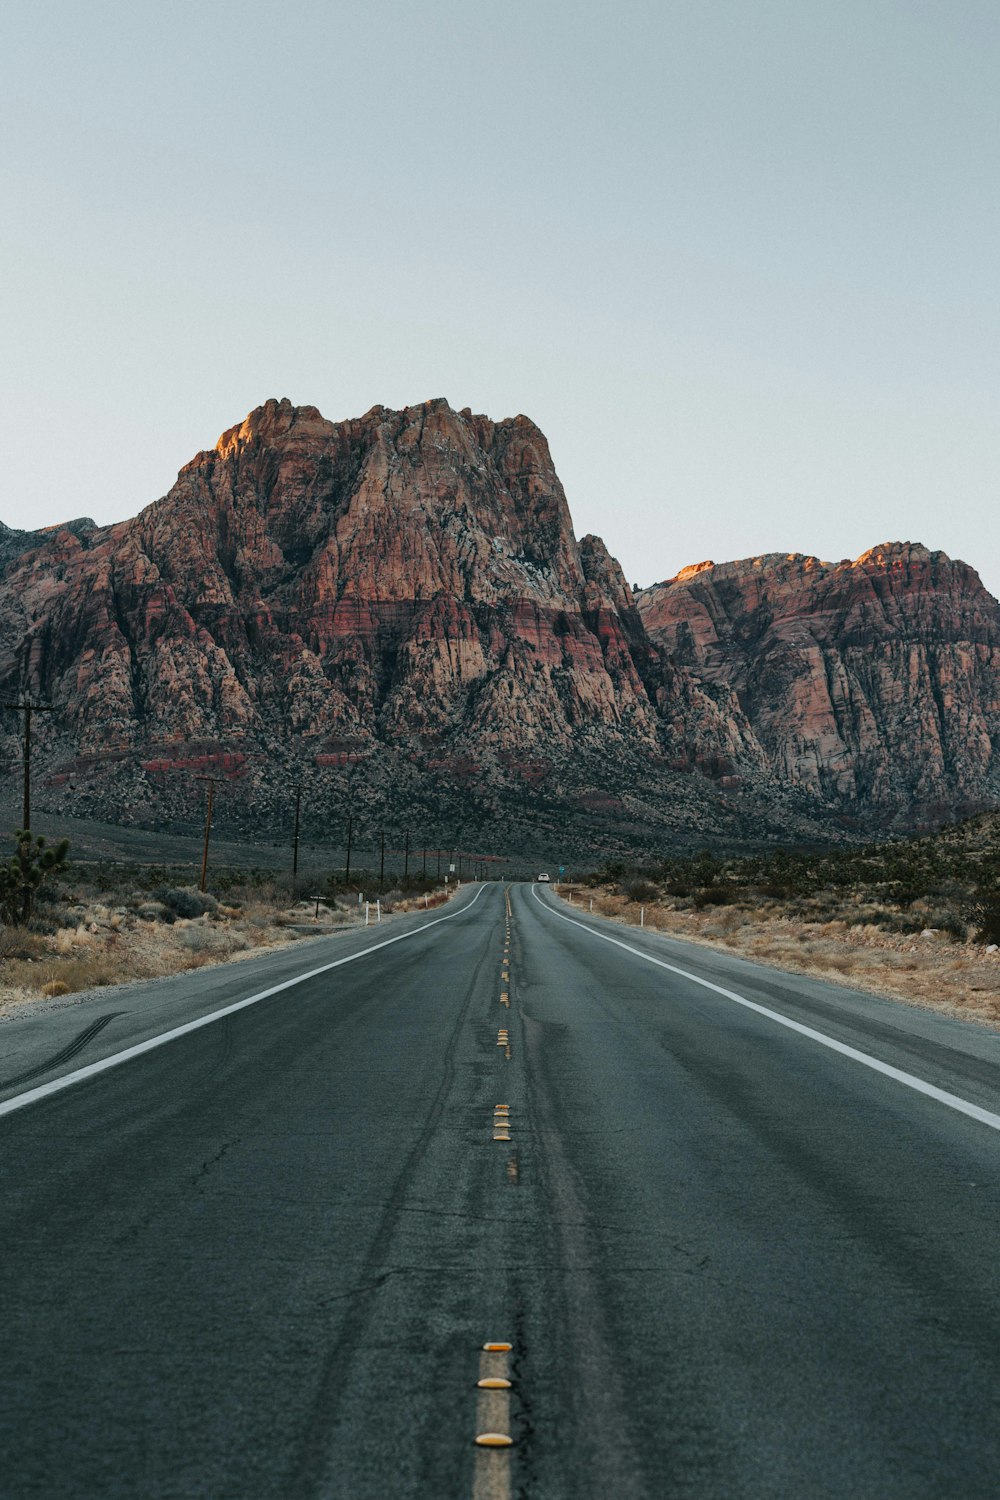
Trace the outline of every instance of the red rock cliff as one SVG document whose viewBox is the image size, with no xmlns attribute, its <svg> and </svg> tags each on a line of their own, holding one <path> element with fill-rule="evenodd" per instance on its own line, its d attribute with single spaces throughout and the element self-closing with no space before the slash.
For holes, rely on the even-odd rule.
<svg viewBox="0 0 1000 1500">
<path fill-rule="evenodd" d="M 979 802 L 996 778 L 996 748 L 1000 743 L 1000 608 L 969 566 L 913 543 L 877 546 L 856 560 L 832 565 L 799 555 L 772 555 L 721 565 L 701 564 L 641 593 L 636 603 L 651 638 L 710 691 L 730 695 L 733 717 L 744 721 L 775 776 L 842 803 L 915 810 Z"/>
</svg>

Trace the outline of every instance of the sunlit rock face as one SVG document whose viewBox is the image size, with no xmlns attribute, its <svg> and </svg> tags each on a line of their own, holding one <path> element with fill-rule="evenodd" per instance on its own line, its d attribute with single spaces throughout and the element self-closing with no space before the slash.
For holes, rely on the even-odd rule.
<svg viewBox="0 0 1000 1500">
<path fill-rule="evenodd" d="M 503 841 L 502 826 L 546 824 L 562 836 L 591 816 L 638 843 L 671 829 L 686 838 L 811 836 L 834 817 L 877 809 L 879 819 L 943 814 L 996 796 L 999 610 L 969 567 L 911 545 L 888 546 L 836 567 L 798 556 L 698 565 L 635 597 L 599 538 L 577 538 L 544 435 L 524 416 L 498 422 L 437 400 L 334 424 L 313 409 L 271 399 L 186 465 L 168 495 L 129 521 L 104 529 L 83 521 L 39 534 L 0 530 L 0 693 L 30 692 L 57 710 L 38 727 L 37 752 L 51 803 L 92 815 L 160 822 L 169 812 L 183 818 L 192 773 L 211 771 L 238 785 L 219 816 L 263 828 L 283 818 L 290 779 L 303 780 L 318 825 L 352 809 L 372 821 L 415 807 L 423 820 L 473 821 Z M 5 721 L 0 754 L 16 760 L 16 721 Z"/>
<path fill-rule="evenodd" d="M 874 548 L 856 560 L 833 565 L 800 555 L 770 555 L 717 566 L 705 562 L 641 593 L 636 602 L 648 634 L 672 660 L 709 688 L 730 693 L 775 776 L 842 804 L 907 810 L 917 817 L 981 802 L 996 777 L 996 750 L 1000 742 L 1000 608 L 969 566 L 913 543 L 893 543 Z"/>
</svg>

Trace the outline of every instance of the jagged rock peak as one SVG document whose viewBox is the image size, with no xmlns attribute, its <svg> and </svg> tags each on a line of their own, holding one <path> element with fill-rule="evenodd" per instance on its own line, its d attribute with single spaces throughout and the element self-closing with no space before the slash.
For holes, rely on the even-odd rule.
<svg viewBox="0 0 1000 1500">
<path fill-rule="evenodd" d="M 76 544 L 82 543 L 99 529 L 91 518 L 77 518 L 70 521 L 34 530 L 19 530 L 0 522 L 0 568 L 4 568 L 23 555 L 45 545 L 52 539 L 64 534 L 71 534 L 76 540 Z"/>
<path fill-rule="evenodd" d="M 866 550 L 850 566 L 861 568 L 870 566 L 888 568 L 914 562 L 924 563 L 932 561 L 948 565 L 953 562 L 949 555 L 940 550 L 933 551 L 920 543 L 888 541 Z"/>
<path fill-rule="evenodd" d="M 225 459 L 232 456 L 239 448 L 257 442 L 267 445 L 279 444 L 293 429 L 297 429 L 297 436 L 310 438 L 329 437 L 335 434 L 334 424 L 326 421 L 315 406 L 294 406 L 286 396 L 279 400 L 271 398 L 248 414 L 244 421 L 226 430 L 218 439 L 214 451 Z"/>
<path fill-rule="evenodd" d="M 21 537 L 30 538 L 35 537 L 42 538 L 61 531 L 68 531 L 78 536 L 84 533 L 98 529 L 96 521 L 89 517 L 80 517 L 34 529 L 25 530 L 11 527 L 0 521 L 0 537 L 8 538 Z"/>
<path fill-rule="evenodd" d="M 391 447 L 399 437 L 405 437 L 407 446 L 417 446 L 424 438 L 461 447 L 469 444 L 489 451 L 500 441 L 504 447 L 519 439 L 532 446 L 535 467 L 551 467 L 551 457 L 545 436 L 532 420 L 523 414 L 495 421 L 466 407 L 457 411 L 445 397 L 435 397 L 398 410 L 377 404 L 361 417 L 335 422 L 326 419 L 314 405 L 296 406 L 287 397 L 271 398 L 250 412 L 243 421 L 224 431 L 213 448 L 199 453 L 185 468 L 199 468 L 237 457 L 243 450 L 262 449 L 302 452 L 314 445 L 330 444 L 344 438 L 366 444 L 375 442 L 381 432 Z"/>
</svg>

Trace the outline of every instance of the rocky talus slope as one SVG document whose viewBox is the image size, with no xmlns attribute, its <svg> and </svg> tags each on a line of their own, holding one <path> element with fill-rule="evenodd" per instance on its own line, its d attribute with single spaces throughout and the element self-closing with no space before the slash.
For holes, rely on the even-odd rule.
<svg viewBox="0 0 1000 1500">
<path fill-rule="evenodd" d="M 200 791 L 191 776 L 208 771 L 225 779 L 218 815 L 234 829 L 274 831 L 286 818 L 293 783 L 303 782 L 313 829 L 339 827 L 349 808 L 365 826 L 413 827 L 416 838 L 585 850 L 680 836 L 686 840 L 805 837 L 876 807 L 904 820 L 914 806 L 991 799 L 998 724 L 998 609 L 969 569 L 917 548 L 891 549 L 833 570 L 807 559 L 766 559 L 683 575 L 635 597 L 599 538 L 577 539 L 544 436 L 525 416 L 496 422 L 438 401 L 336 423 L 286 401 L 269 401 L 183 468 L 170 494 L 129 521 L 104 529 L 82 522 L 36 534 L 0 530 L 0 696 L 29 691 L 58 710 L 38 723 L 39 794 L 53 810 L 167 826 L 192 820 Z M 14 768 L 17 721 L 7 715 L 0 751 Z"/>
</svg>

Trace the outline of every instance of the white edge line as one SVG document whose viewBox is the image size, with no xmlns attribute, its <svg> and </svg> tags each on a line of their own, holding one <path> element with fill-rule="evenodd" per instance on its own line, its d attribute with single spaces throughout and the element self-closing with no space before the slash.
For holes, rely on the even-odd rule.
<svg viewBox="0 0 1000 1500">
<path fill-rule="evenodd" d="M 646 953 L 631 945 L 567 916 L 541 900 L 536 887 L 532 887 L 534 897 L 547 912 L 595 937 L 619 947 L 643 960 L 682 977 L 879 1073 L 995 1130 L 1000 1130 L 1000 1115 L 995 1114 L 827 1035 L 675 965 Z"/>
<path fill-rule="evenodd" d="M 382 941 L 364 949 L 313 969 L 260 992 L 164 1032 L 67 1074 L 0 1102 L 0 1116 L 11 1113 L 70 1086 L 154 1049 L 164 1044 L 251 1006 L 272 996 L 346 964 L 365 958 L 386 947 L 419 935 L 439 924 L 463 915 L 469 911 L 486 887 L 481 885 L 475 896 L 458 910 L 423 924 L 413 930 Z"/>
</svg>

